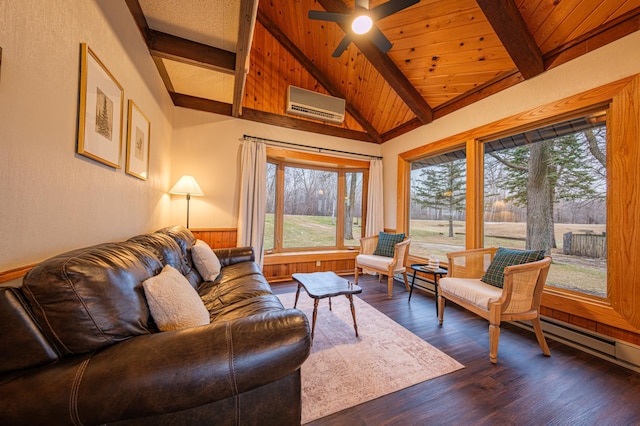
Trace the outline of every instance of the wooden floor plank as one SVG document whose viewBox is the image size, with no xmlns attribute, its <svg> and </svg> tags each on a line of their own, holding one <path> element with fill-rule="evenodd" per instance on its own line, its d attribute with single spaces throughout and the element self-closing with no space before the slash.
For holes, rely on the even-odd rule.
<svg viewBox="0 0 640 426">
<path fill-rule="evenodd" d="M 443 327 L 438 325 L 433 294 L 416 289 L 410 302 L 403 284 L 396 281 L 392 300 L 386 298 L 386 279 L 379 283 L 377 278 L 366 276 L 359 281 L 364 291 L 359 297 L 431 344 L 454 358 L 466 367 L 462 370 L 425 382 L 312 422 L 310 425 L 422 425 L 441 424 L 560 425 L 640 425 L 640 374 L 547 338 L 552 356 L 544 357 L 533 333 L 510 324 L 503 325 L 500 337 L 497 365 L 490 364 L 489 355 L 488 322 L 450 303 L 446 307 Z M 272 284 L 275 294 L 295 291 L 296 285 L 292 282 Z"/>
</svg>

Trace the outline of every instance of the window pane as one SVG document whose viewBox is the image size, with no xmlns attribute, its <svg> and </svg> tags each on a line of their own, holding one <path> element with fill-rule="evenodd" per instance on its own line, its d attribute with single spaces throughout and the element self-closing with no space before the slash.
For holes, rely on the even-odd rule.
<svg viewBox="0 0 640 426">
<path fill-rule="evenodd" d="M 466 225 L 465 221 L 466 209 L 465 205 L 466 197 L 466 159 L 465 149 L 456 151 L 415 161 L 411 163 L 410 233 L 412 240 L 410 247 L 410 254 L 426 258 L 433 254 L 441 261 L 446 261 L 446 252 L 463 250 L 465 246 Z"/>
<path fill-rule="evenodd" d="M 267 163 L 267 182 L 266 205 L 265 231 L 264 234 L 264 249 L 265 251 L 274 249 L 275 216 L 276 196 L 276 174 L 277 166 L 272 163 Z"/>
<path fill-rule="evenodd" d="M 344 231 L 344 238 L 343 243 L 345 247 L 354 247 L 359 246 L 359 241 L 362 235 L 362 210 L 363 212 L 362 200 L 363 172 L 345 172 L 345 180 Z"/>
<path fill-rule="evenodd" d="M 554 259 L 546 284 L 606 298 L 606 119 L 605 112 L 575 119 L 490 142 L 485 144 L 484 223 L 484 245 L 524 249 L 545 249 Z"/>
<path fill-rule="evenodd" d="M 283 248 L 314 247 L 336 247 L 336 232 L 337 172 L 287 166 L 283 169 L 285 174 L 284 185 Z"/>
</svg>

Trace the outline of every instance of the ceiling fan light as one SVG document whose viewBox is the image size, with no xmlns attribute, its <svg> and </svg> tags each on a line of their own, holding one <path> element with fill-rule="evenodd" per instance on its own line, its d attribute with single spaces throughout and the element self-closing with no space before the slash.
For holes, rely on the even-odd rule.
<svg viewBox="0 0 640 426">
<path fill-rule="evenodd" d="M 368 32 L 372 28 L 373 22 L 371 18 L 367 15 L 360 15 L 353 20 L 352 25 L 352 29 L 354 33 L 359 34 L 364 34 Z"/>
</svg>

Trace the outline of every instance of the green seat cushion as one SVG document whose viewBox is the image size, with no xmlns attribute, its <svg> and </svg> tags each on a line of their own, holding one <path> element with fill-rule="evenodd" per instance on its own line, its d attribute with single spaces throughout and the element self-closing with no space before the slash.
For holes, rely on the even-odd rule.
<svg viewBox="0 0 640 426">
<path fill-rule="evenodd" d="M 395 247 L 396 244 L 402 242 L 405 238 L 405 233 L 395 234 L 391 234 L 380 231 L 377 246 L 373 254 L 375 255 L 389 257 L 394 257 Z"/>
<path fill-rule="evenodd" d="M 480 280 L 484 282 L 497 287 L 502 288 L 504 284 L 504 271 L 505 267 L 515 265 L 528 263 L 540 260 L 544 258 L 545 252 L 544 250 L 522 250 L 508 249 L 500 247 L 497 251 L 493 259 L 486 272 Z"/>
</svg>

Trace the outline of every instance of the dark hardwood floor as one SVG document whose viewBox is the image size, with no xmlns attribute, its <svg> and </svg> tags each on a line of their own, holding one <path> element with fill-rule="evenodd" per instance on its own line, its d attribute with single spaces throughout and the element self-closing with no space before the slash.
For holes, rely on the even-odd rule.
<svg viewBox="0 0 640 426">
<path fill-rule="evenodd" d="M 436 378 L 312 422 L 311 425 L 468 425 L 485 424 L 508 425 L 640 425 L 640 374 L 547 338 L 552 357 L 543 356 L 532 332 L 507 323 L 501 327 L 497 366 L 489 362 L 488 322 L 450 303 L 446 307 L 443 327 L 438 325 L 433 294 L 415 289 L 410 303 L 408 299 L 409 294 L 401 283 L 396 281 L 392 300 L 386 298 L 386 280 L 379 284 L 377 278 L 367 276 L 359 282 L 364 290 L 359 297 L 414 333 L 463 364 L 465 368 L 450 374 Z M 275 294 L 295 291 L 296 285 L 292 282 L 272 284 Z"/>
</svg>

